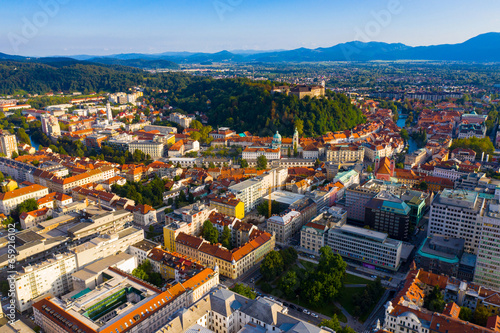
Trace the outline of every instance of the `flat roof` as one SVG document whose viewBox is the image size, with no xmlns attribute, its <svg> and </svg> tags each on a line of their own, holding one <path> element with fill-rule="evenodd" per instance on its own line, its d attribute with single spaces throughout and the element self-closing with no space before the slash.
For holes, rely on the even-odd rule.
<svg viewBox="0 0 500 333">
<path fill-rule="evenodd" d="M 366 238 L 370 238 L 379 242 L 384 242 L 388 237 L 389 236 L 385 233 L 380 232 L 348 225 L 344 225 L 339 228 L 339 229 L 343 232 L 355 234 L 362 236 Z"/>
<path fill-rule="evenodd" d="M 284 191 L 276 191 L 271 193 L 271 200 L 273 200 L 279 203 L 290 205 L 294 203 L 299 200 L 304 199 L 305 195 Z M 268 195 L 263 198 L 265 200 L 269 200 L 269 195 Z"/>
</svg>

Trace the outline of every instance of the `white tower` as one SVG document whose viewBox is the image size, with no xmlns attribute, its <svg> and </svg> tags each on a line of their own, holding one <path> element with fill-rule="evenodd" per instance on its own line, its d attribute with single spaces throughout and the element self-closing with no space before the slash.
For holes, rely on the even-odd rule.
<svg viewBox="0 0 500 333">
<path fill-rule="evenodd" d="M 107 118 L 110 123 L 113 121 L 113 117 L 109 101 L 106 105 L 106 112 Z"/>
</svg>

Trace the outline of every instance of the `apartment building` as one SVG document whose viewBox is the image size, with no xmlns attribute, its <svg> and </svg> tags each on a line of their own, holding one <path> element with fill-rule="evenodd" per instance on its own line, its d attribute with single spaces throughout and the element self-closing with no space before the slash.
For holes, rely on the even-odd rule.
<svg viewBox="0 0 500 333">
<path fill-rule="evenodd" d="M 29 266 L 24 267 L 23 271 L 15 273 L 12 278 L 15 286 L 15 303 L 16 309 L 20 312 L 24 312 L 28 310 L 32 307 L 32 301 L 36 298 L 47 293 L 57 296 L 62 295 L 68 292 L 72 289 L 72 279 L 71 274 L 75 272 L 78 266 L 76 260 L 75 255 L 71 253 L 57 254 L 52 258 L 45 261 L 37 265 Z"/>
<path fill-rule="evenodd" d="M 176 246 L 175 239 L 181 232 L 187 234 L 196 236 L 201 234 L 203 224 L 208 218 L 212 212 L 216 212 L 216 208 L 211 208 L 199 203 L 197 203 L 178 209 L 173 212 L 166 215 L 166 224 L 163 229 L 165 249 L 171 252 L 176 252 Z"/>
<path fill-rule="evenodd" d="M 302 227 L 300 235 L 300 246 L 305 249 L 318 255 L 320 250 L 325 244 L 325 237 L 328 226 L 319 224 L 312 222 L 310 222 Z"/>
<path fill-rule="evenodd" d="M 265 255 L 274 249 L 275 243 L 275 237 L 269 233 L 256 230 L 253 234 L 248 242 L 241 246 L 230 251 L 219 244 L 211 244 L 201 238 L 192 236 L 182 233 L 180 233 L 176 240 L 176 252 L 199 261 L 205 266 L 213 268 L 218 267 L 220 274 L 233 279 L 237 278 L 246 272 L 265 257 Z"/>
<path fill-rule="evenodd" d="M 275 235 L 277 244 L 287 244 L 288 240 L 297 232 L 299 231 L 303 224 L 299 224 L 300 217 L 300 213 L 292 210 L 284 213 L 280 215 L 275 215 L 270 217 L 267 221 L 267 232 L 274 235 Z"/>
<path fill-rule="evenodd" d="M 486 199 L 480 197 L 478 193 L 473 191 L 444 189 L 443 191 L 436 195 L 431 205 L 429 216 L 428 236 L 434 234 L 456 238 L 461 238 L 465 240 L 465 251 L 471 253 L 476 254 L 480 243 L 483 222 L 483 218 L 486 207 Z"/>
<path fill-rule="evenodd" d="M 326 152 L 326 161 L 337 163 L 345 163 L 364 162 L 364 153 L 365 149 L 363 146 L 345 145 L 341 145 L 337 146 L 331 146 Z"/>
<path fill-rule="evenodd" d="M 402 242 L 397 240 L 392 239 L 385 233 L 369 230 L 348 225 L 344 225 L 327 230 L 326 244 L 331 247 L 332 251 L 348 259 L 394 271 L 398 270 L 400 265 L 402 246 Z"/>
<path fill-rule="evenodd" d="M 228 190 L 234 194 L 237 199 L 241 200 L 244 204 L 245 213 L 247 213 L 254 209 L 257 205 L 261 203 L 262 198 L 269 193 L 269 187 L 273 192 L 279 189 L 280 186 L 284 185 L 288 176 L 288 169 L 285 167 L 281 167 L 267 171 L 261 175 L 244 181 L 229 187 Z"/>
<path fill-rule="evenodd" d="M 243 219 L 245 215 L 244 203 L 240 200 L 235 197 L 233 193 L 229 193 L 229 194 L 218 196 L 210 199 L 210 208 L 215 208 L 219 212 L 226 215 L 235 217 L 239 219 Z"/>
<path fill-rule="evenodd" d="M 405 160 L 404 165 L 405 163 L 405 168 L 410 169 L 415 166 L 422 164 L 426 161 L 427 157 L 427 151 L 425 148 L 421 148 L 408 155 L 405 155 Z"/>
<path fill-rule="evenodd" d="M 47 187 L 36 184 L 24 187 L 8 192 L 4 193 L 0 193 L 0 212 L 6 215 L 10 214 L 11 210 L 15 209 L 18 205 L 25 201 L 29 199 L 33 199 L 37 200 L 45 196 L 49 193 L 49 189 Z"/>
<path fill-rule="evenodd" d="M 157 223 L 157 211 L 152 207 L 146 204 L 140 204 L 135 206 L 132 210 L 133 214 L 133 218 L 134 224 L 142 228 L 148 227 L 153 224 Z"/>
<path fill-rule="evenodd" d="M 0 153 L 5 155 L 7 158 L 11 158 L 13 153 L 19 154 L 18 153 L 18 148 L 16 136 L 8 131 L 4 130 L 2 130 L 0 136 Z"/>
<path fill-rule="evenodd" d="M 58 118 L 54 116 L 50 115 L 42 115 L 41 118 L 42 131 L 49 137 L 57 137 L 61 135 L 60 124 L 59 126 Z"/>
<path fill-rule="evenodd" d="M 114 234 L 132 225 L 133 218 L 133 214 L 123 209 L 114 211 L 106 212 L 92 216 L 90 219 L 86 219 L 67 230 L 69 236 L 75 239 L 79 239 L 96 234 Z"/>
<path fill-rule="evenodd" d="M 165 144 L 159 141 L 133 141 L 129 143 L 128 148 L 129 152 L 133 154 L 136 150 L 140 150 L 145 154 L 150 156 L 153 160 L 154 159 L 160 158 L 164 156 L 164 152 Z"/>
<path fill-rule="evenodd" d="M 149 253 L 155 248 L 161 248 L 161 245 L 147 239 L 143 239 L 143 240 L 129 246 L 127 252 L 137 258 L 137 262 L 139 266 L 140 265 L 148 258 Z"/>
<path fill-rule="evenodd" d="M 171 113 L 169 117 L 169 121 L 176 123 L 180 125 L 185 128 L 189 128 L 190 125 L 194 118 L 174 112 L 175 113 Z"/>
</svg>

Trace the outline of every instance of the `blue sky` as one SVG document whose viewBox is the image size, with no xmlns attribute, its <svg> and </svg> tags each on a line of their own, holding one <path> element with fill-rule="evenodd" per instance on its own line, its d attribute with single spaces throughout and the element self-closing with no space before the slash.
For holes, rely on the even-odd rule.
<svg viewBox="0 0 500 333">
<path fill-rule="evenodd" d="M 340 43 L 355 40 L 370 41 L 399 42 L 409 45 L 426 45 L 461 42 L 482 33 L 494 31 L 500 32 L 500 0 L 455 1 L 443 0 L 352 0 L 348 1 L 328 0 L 299 1 L 295 0 L 180 0 L 142 1 L 134 0 L 17 0 L 2 2 L 3 15 L 0 24 L 0 52 L 33 56 L 89 54 L 98 55 L 138 52 L 143 53 L 158 53 L 170 51 L 190 51 L 211 52 L 247 49 L 264 50 L 327 47 Z"/>
</svg>

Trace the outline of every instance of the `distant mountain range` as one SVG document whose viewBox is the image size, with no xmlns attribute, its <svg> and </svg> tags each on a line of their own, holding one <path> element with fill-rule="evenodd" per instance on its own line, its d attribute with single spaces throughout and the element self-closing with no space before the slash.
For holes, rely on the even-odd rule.
<svg viewBox="0 0 500 333">
<path fill-rule="evenodd" d="M 261 52 L 249 50 L 242 50 L 230 52 L 225 50 L 215 53 L 169 52 L 157 54 L 148 54 L 136 53 L 118 54 L 101 57 L 86 55 L 81 55 L 66 57 L 68 59 L 112 65 L 122 65 L 146 69 L 163 68 L 178 68 L 178 64 L 185 64 L 219 62 L 232 62 L 236 63 L 249 62 L 312 62 L 335 61 L 367 61 L 384 60 L 388 61 L 405 60 L 450 61 L 479 62 L 500 62 L 500 33 L 492 32 L 479 35 L 462 43 L 412 47 L 399 43 L 370 42 L 366 43 L 357 41 L 339 44 L 327 48 L 283 50 Z M 47 58 L 30 58 L 0 53 L 0 60 L 32 61 L 50 62 L 51 57 Z M 56 57 L 59 61 L 62 57 Z"/>
</svg>

